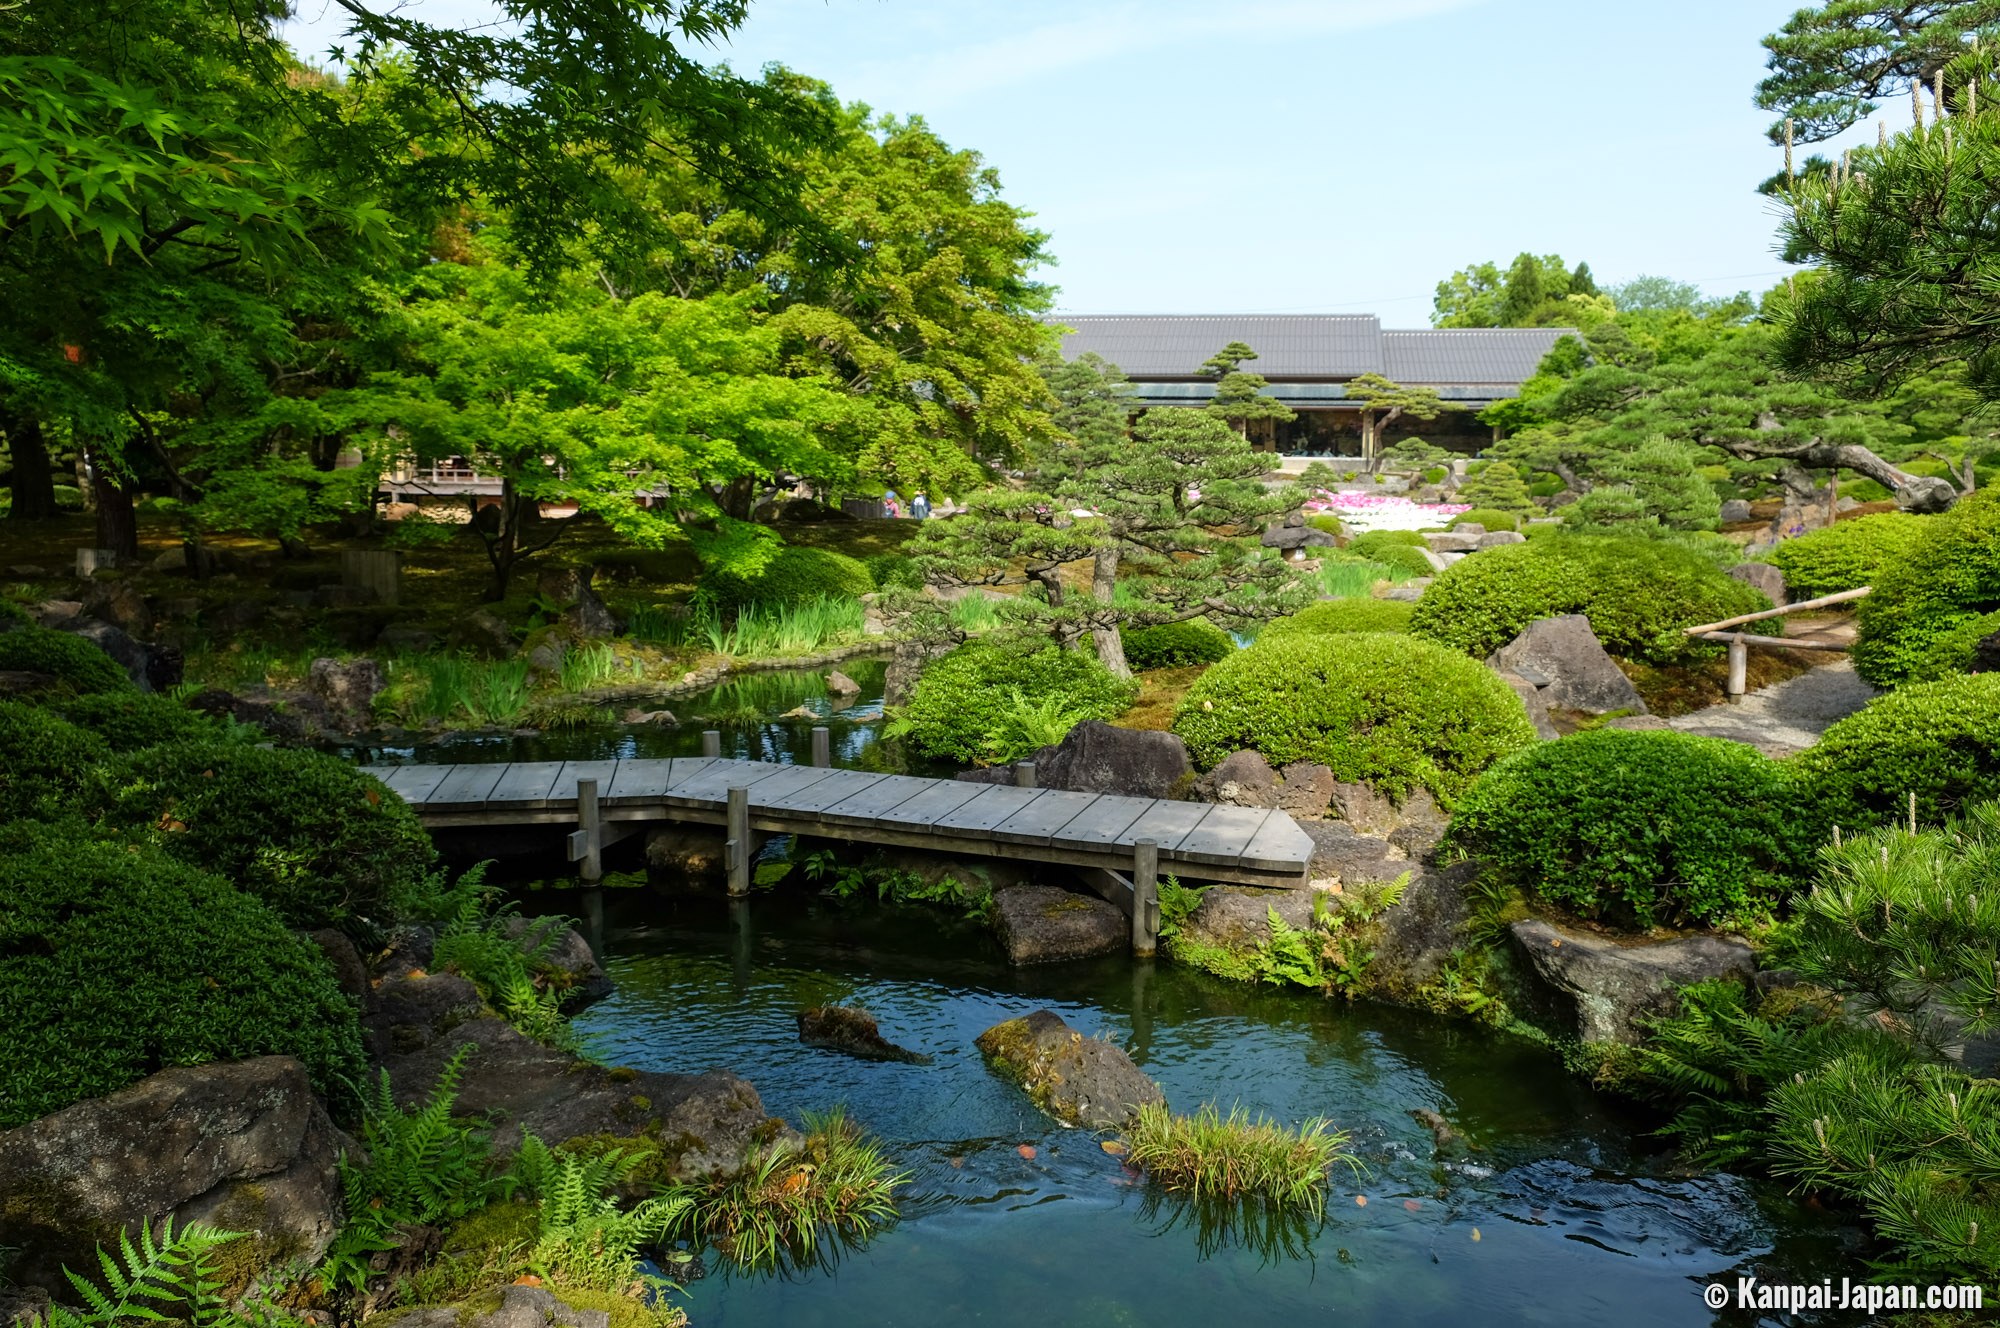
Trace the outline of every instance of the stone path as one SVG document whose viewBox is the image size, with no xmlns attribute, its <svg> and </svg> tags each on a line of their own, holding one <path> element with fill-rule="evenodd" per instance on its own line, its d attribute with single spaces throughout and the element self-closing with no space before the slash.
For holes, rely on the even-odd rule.
<svg viewBox="0 0 2000 1328">
<path fill-rule="evenodd" d="M 1721 704 L 1665 721 L 1674 730 L 1748 743 L 1770 755 L 1782 756 L 1811 747 L 1829 725 L 1862 708 L 1879 690 L 1857 677 L 1849 660 L 1844 660 L 1814 668 L 1797 677 L 1749 695 L 1739 704 Z"/>
</svg>

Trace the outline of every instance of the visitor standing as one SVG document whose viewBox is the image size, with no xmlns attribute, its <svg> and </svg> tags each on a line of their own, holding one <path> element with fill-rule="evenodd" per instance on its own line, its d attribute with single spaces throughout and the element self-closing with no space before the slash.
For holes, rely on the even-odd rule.
<svg viewBox="0 0 2000 1328">
<path fill-rule="evenodd" d="M 922 520 L 927 519 L 930 513 L 930 505 L 927 497 L 924 493 L 920 492 L 914 495 L 911 505 L 911 514 L 915 519 Z"/>
<path fill-rule="evenodd" d="M 902 514 L 900 502 L 896 493 L 892 490 L 887 490 L 883 499 L 886 515 L 891 518 L 900 518 Z"/>
</svg>

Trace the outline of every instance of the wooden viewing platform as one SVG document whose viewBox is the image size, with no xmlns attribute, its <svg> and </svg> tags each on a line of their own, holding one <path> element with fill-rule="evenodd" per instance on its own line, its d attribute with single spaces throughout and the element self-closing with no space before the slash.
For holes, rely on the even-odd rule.
<svg viewBox="0 0 2000 1328">
<path fill-rule="evenodd" d="M 1314 844 L 1285 812 L 1218 805 L 706 757 L 688 758 L 363 767 L 409 803 L 427 827 L 470 829 L 541 825 L 572 825 L 571 858 L 585 862 L 585 879 L 595 879 L 602 847 L 655 824 L 684 823 L 724 826 L 728 837 L 732 892 L 747 889 L 754 833 L 797 834 L 930 850 L 1039 861 L 1142 879 L 1156 856 L 1158 872 L 1197 879 L 1271 887 L 1305 888 Z"/>
</svg>

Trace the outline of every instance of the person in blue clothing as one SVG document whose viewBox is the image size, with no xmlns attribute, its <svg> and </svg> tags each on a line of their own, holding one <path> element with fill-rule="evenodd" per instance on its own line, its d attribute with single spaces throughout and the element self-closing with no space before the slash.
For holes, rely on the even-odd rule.
<svg viewBox="0 0 2000 1328">
<path fill-rule="evenodd" d="M 884 495 L 883 502 L 887 516 L 899 519 L 902 515 L 901 503 L 896 493 L 892 490 L 887 490 Z"/>
<path fill-rule="evenodd" d="M 930 513 L 930 503 L 925 493 L 919 492 L 913 496 L 910 508 L 911 514 L 914 518 L 920 520 L 927 519 Z"/>
</svg>

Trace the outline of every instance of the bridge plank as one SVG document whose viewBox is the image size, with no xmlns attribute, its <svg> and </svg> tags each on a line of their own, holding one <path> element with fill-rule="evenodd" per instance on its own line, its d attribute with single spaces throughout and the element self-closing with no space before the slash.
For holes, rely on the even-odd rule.
<svg viewBox="0 0 2000 1328">
<path fill-rule="evenodd" d="M 1056 832 L 1081 815 L 1103 795 L 1098 794 L 1059 790 L 1044 790 L 1042 796 L 994 827 L 991 833 L 995 839 L 1005 842 L 1047 844 Z"/>
<path fill-rule="evenodd" d="M 1107 794 L 1101 796 L 1053 834 L 1048 841 L 1053 845 L 1099 849 L 1111 844 L 1129 843 L 1128 828 L 1157 804 L 1153 799 Z"/>
<path fill-rule="evenodd" d="M 733 786 L 754 786 L 761 780 L 772 777 L 784 770 L 794 768 L 775 764 L 718 758 L 685 781 L 678 781 L 666 791 L 665 800 L 671 805 L 715 806 L 726 802 L 728 789 Z"/>
<path fill-rule="evenodd" d="M 434 810 L 449 808 L 476 809 L 486 806 L 490 794 L 507 768 L 504 764 L 457 764 L 432 793 L 426 803 L 427 809 Z"/>
<path fill-rule="evenodd" d="M 931 828 L 940 817 L 950 814 L 992 786 L 953 780 L 947 781 L 933 781 L 931 786 L 894 809 L 893 815 L 885 815 L 876 819 L 875 824 L 919 831 Z"/>
<path fill-rule="evenodd" d="M 412 807 L 421 808 L 435 789 L 450 772 L 453 767 L 449 765 L 410 765 L 393 767 L 370 767 L 367 773 L 372 773 Z"/>
<path fill-rule="evenodd" d="M 546 798 L 544 806 L 555 808 L 573 807 L 577 800 L 577 785 L 580 780 L 595 779 L 598 783 L 600 800 L 615 778 L 619 763 L 615 760 L 594 760 L 565 762 Z"/>
<path fill-rule="evenodd" d="M 830 824 L 863 826 L 881 823 L 902 823 L 894 816 L 904 805 L 936 786 L 937 781 L 908 776 L 887 776 L 865 789 L 854 791 L 822 810 L 822 819 Z"/>
<path fill-rule="evenodd" d="M 668 788 L 669 794 L 677 786 L 688 781 L 712 764 L 718 758 L 700 757 L 672 758 Z"/>
<path fill-rule="evenodd" d="M 608 787 L 601 791 L 601 800 L 622 805 L 632 805 L 659 801 L 663 798 L 670 783 L 672 760 L 664 758 L 621 760 Z"/>
<path fill-rule="evenodd" d="M 882 782 L 887 776 L 859 771 L 837 770 L 832 773 L 832 777 L 786 797 L 782 804 L 783 810 L 801 813 L 822 813 L 828 808 Z"/>
<path fill-rule="evenodd" d="M 753 810 L 789 810 L 788 798 L 792 795 L 826 781 L 839 772 L 832 769 L 802 765 L 790 765 L 782 768 L 780 773 L 758 781 L 750 787 L 750 804 Z"/>
<path fill-rule="evenodd" d="M 1239 862 L 1245 849 L 1272 814 L 1270 809 L 1233 807 L 1219 805 L 1212 808 L 1197 827 L 1176 847 L 1175 856 L 1197 862 L 1232 866 Z"/>
<path fill-rule="evenodd" d="M 1272 815 L 1258 830 L 1246 845 L 1240 857 L 1241 865 L 1252 868 L 1303 872 L 1309 867 L 1314 849 L 1314 841 L 1287 815 Z"/>
<path fill-rule="evenodd" d="M 525 809 L 543 807 L 554 788 L 564 764 L 559 761 L 510 763 L 488 797 L 489 805 L 509 804 Z"/>
<path fill-rule="evenodd" d="M 936 818 L 932 823 L 932 829 L 977 832 L 987 832 L 1021 811 L 1046 791 L 1038 788 L 1022 788 L 1010 785 L 980 785 L 978 794 L 952 811 Z"/>
<path fill-rule="evenodd" d="M 1156 840 L 1162 856 L 1173 852 L 1187 835 L 1195 829 L 1210 809 L 1207 805 L 1195 803 L 1157 801 L 1121 832 L 1115 842 L 1122 846 L 1128 846 L 1143 838 Z"/>
</svg>

